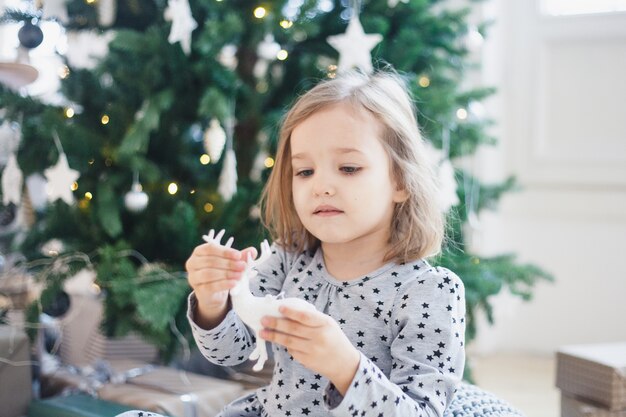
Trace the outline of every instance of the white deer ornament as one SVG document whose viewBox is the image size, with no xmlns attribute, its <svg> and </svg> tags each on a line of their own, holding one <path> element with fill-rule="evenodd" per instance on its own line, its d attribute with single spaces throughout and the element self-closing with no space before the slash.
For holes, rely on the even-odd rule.
<svg viewBox="0 0 626 417">
<path fill-rule="evenodd" d="M 268 358 L 266 344 L 258 335 L 262 329 L 261 319 L 266 316 L 283 317 L 279 310 L 282 305 L 299 310 L 315 310 L 314 306 L 302 299 L 291 297 L 282 299 L 282 293 L 275 296 L 269 294 L 263 297 L 256 297 L 250 292 L 249 281 L 257 275 L 255 268 L 271 257 L 271 247 L 265 239 L 261 244 L 261 253 L 258 259 L 254 261 L 249 254 L 245 264 L 247 264 L 237 285 L 230 290 L 231 303 L 235 312 L 246 325 L 251 328 L 255 335 L 257 342 L 255 348 L 248 358 L 252 360 L 259 359 L 252 369 L 259 372 Z M 213 229 L 202 238 L 208 243 L 230 248 L 234 240 L 231 236 L 224 245 L 220 244 L 225 232 L 223 229 L 216 235 Z"/>
</svg>

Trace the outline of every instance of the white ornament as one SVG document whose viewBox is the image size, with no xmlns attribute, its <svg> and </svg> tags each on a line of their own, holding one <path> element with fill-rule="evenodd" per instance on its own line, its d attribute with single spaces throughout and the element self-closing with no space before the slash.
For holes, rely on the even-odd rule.
<svg viewBox="0 0 626 417">
<path fill-rule="evenodd" d="M 480 51 L 484 43 L 484 37 L 479 31 L 477 27 L 473 25 L 470 25 L 466 34 L 464 38 L 464 43 L 468 51 L 475 53 Z"/>
<path fill-rule="evenodd" d="M 45 170 L 44 173 L 47 180 L 47 187 L 48 201 L 53 202 L 60 198 L 68 205 L 72 204 L 74 200 L 73 194 L 71 188 L 72 184 L 79 178 L 80 174 L 79 172 L 70 168 L 65 153 L 61 153 L 58 161 L 56 165 Z"/>
<path fill-rule="evenodd" d="M 226 134 L 224 130 L 217 119 L 211 119 L 209 127 L 204 134 L 204 148 L 209 156 L 212 163 L 217 163 L 221 157 L 226 141 Z"/>
<path fill-rule="evenodd" d="M 19 207 L 21 200 L 21 196 L 23 180 L 23 175 L 18 165 L 15 154 L 11 154 L 2 175 L 2 189 L 3 205 L 7 205 L 13 203 Z"/>
<path fill-rule="evenodd" d="M 409 0 L 388 0 L 388 7 L 393 8 L 395 8 L 400 1 L 406 4 L 408 4 Z"/>
<path fill-rule="evenodd" d="M 246 266 L 237 285 L 229 291 L 231 303 L 234 311 L 245 324 L 253 331 L 257 341 L 256 347 L 250 355 L 248 359 L 257 361 L 252 370 L 259 372 L 268 358 L 266 344 L 259 334 L 264 327 L 261 323 L 261 319 L 266 316 L 277 317 L 284 317 L 279 311 L 280 306 L 285 306 L 302 311 L 317 311 L 315 306 L 302 299 L 293 297 L 285 298 L 278 298 L 281 296 L 267 295 L 260 297 L 256 297 L 251 293 L 249 285 L 250 279 L 254 279 L 258 274 L 255 268 L 268 260 L 272 255 L 271 247 L 265 239 L 261 244 L 261 253 L 258 259 L 254 261 L 249 255 L 246 261 Z M 214 230 L 210 230 L 203 238 L 207 243 L 230 248 L 234 239 L 230 237 L 224 245 L 220 244 L 225 231 L 221 230 L 216 236 Z"/>
<path fill-rule="evenodd" d="M 237 66 L 238 62 L 236 55 L 237 51 L 237 47 L 232 44 L 226 44 L 221 50 L 218 56 L 218 61 L 225 67 L 231 70 L 235 70 Z"/>
<path fill-rule="evenodd" d="M 16 152 L 19 147 L 21 140 L 21 130 L 19 124 L 14 122 L 5 121 L 0 126 L 0 167 L 5 165 L 12 154 Z"/>
<path fill-rule="evenodd" d="M 114 23 L 116 16 L 117 7 L 116 0 L 98 0 L 97 5 L 98 21 L 101 26 L 110 26 Z"/>
<path fill-rule="evenodd" d="M 198 26 L 192 15 L 188 0 L 168 0 L 168 5 L 165 11 L 164 16 L 165 20 L 172 21 L 172 25 L 168 39 L 171 45 L 179 41 L 184 52 L 188 55 L 191 51 L 191 35 L 193 31 Z"/>
<path fill-rule="evenodd" d="M 65 250 L 65 246 L 61 240 L 53 238 L 42 245 L 41 249 L 41 253 L 45 256 L 53 257 L 58 255 Z"/>
<path fill-rule="evenodd" d="M 42 10 L 42 19 L 48 19 L 55 18 L 64 25 L 68 23 L 69 19 L 66 4 L 66 0 L 44 0 Z"/>
<path fill-rule="evenodd" d="M 226 152 L 221 174 L 219 178 L 218 192 L 226 202 L 230 201 L 237 191 L 237 181 L 236 158 L 235 153 L 233 149 L 228 149 Z"/>
<path fill-rule="evenodd" d="M 346 30 L 345 34 L 331 36 L 327 38 L 328 43 L 339 52 L 338 71 L 344 71 L 355 67 L 359 68 L 367 73 L 370 73 L 374 70 L 371 62 L 371 50 L 384 38 L 379 34 L 365 34 L 362 26 L 357 16 L 353 16 L 350 21 Z"/>
<path fill-rule="evenodd" d="M 267 73 L 267 71 L 269 67 L 269 62 L 264 59 L 260 59 L 256 61 L 256 62 L 253 69 L 253 75 L 258 79 L 263 79 Z"/>
<path fill-rule="evenodd" d="M 148 195 L 144 192 L 140 183 L 135 181 L 132 186 L 130 191 L 126 193 L 124 198 L 125 206 L 130 212 L 137 213 L 143 211 L 147 207 L 149 199 Z"/>
<path fill-rule="evenodd" d="M 250 172 L 250 179 L 255 182 L 260 182 L 262 179 L 262 172 L 266 169 L 265 162 L 269 155 L 265 150 L 262 150 L 257 153 Z"/>
<path fill-rule="evenodd" d="M 438 200 L 439 206 L 442 212 L 448 212 L 451 207 L 457 205 L 459 202 L 458 196 L 456 192 L 457 186 L 454 169 L 450 161 L 441 150 L 437 149 L 428 142 L 425 142 L 425 148 L 427 156 L 432 162 L 435 169 L 435 173 L 437 177 L 439 188 Z"/>
<path fill-rule="evenodd" d="M 47 185 L 45 179 L 40 173 L 35 173 L 30 175 L 26 179 L 26 186 L 28 193 L 32 206 L 36 211 L 40 211 L 45 209 L 47 203 L 46 190 Z"/>
<path fill-rule="evenodd" d="M 99 61 L 109 53 L 109 44 L 116 34 L 112 31 L 108 31 L 102 34 L 94 31 L 82 30 L 80 31 L 72 31 L 67 34 L 67 51 L 65 55 L 71 67 L 82 69 L 91 69 L 95 68 Z"/>
<path fill-rule="evenodd" d="M 275 60 L 279 51 L 281 50 L 281 46 L 275 40 L 273 34 L 266 34 L 262 42 L 259 43 L 257 49 L 257 53 L 259 57 L 266 60 L 271 61 Z"/>
<path fill-rule="evenodd" d="M 69 296 L 85 296 L 93 298 L 93 297 L 98 295 L 99 291 L 95 283 L 96 277 L 96 273 L 93 269 L 84 268 L 71 277 L 66 279 L 63 284 L 63 289 Z"/>
</svg>

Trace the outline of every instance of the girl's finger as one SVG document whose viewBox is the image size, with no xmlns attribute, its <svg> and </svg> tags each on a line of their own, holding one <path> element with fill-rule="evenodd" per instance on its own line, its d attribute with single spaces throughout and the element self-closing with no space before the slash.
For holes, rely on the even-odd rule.
<svg viewBox="0 0 626 417">
<path fill-rule="evenodd" d="M 303 339 L 310 340 L 313 333 L 317 331 L 308 326 L 296 321 L 290 319 L 273 317 L 271 316 L 267 316 L 262 319 L 261 324 L 267 329 L 277 331 L 281 333 L 294 335 Z"/>
<path fill-rule="evenodd" d="M 210 268 L 203 268 L 188 274 L 188 281 L 191 286 L 195 286 L 199 285 L 208 284 L 224 280 L 229 280 L 238 281 L 241 276 L 241 272 L 236 271 L 222 270 L 218 270 Z"/>
<path fill-rule="evenodd" d="M 307 326 L 314 327 L 320 327 L 326 325 L 328 322 L 328 316 L 318 311 L 306 310 L 300 310 L 285 306 L 281 306 L 278 311 L 287 318 L 301 323 Z"/>
<path fill-rule="evenodd" d="M 220 257 L 210 256 L 194 256 L 189 258 L 185 266 L 188 272 L 193 272 L 208 268 L 212 268 L 222 270 L 227 270 L 242 271 L 245 269 L 246 263 L 239 260 L 232 260 Z"/>
<path fill-rule="evenodd" d="M 217 245 L 210 243 L 205 243 L 196 247 L 193 252 L 193 255 L 208 256 L 215 256 L 222 257 L 230 259 L 237 260 L 241 259 L 241 251 L 235 249 Z"/>
<path fill-rule="evenodd" d="M 307 346 L 310 345 L 310 341 L 291 334 L 287 334 L 268 329 L 262 329 L 259 335 L 264 340 L 284 346 L 288 349 L 292 349 L 298 351 L 307 352 Z"/>
</svg>

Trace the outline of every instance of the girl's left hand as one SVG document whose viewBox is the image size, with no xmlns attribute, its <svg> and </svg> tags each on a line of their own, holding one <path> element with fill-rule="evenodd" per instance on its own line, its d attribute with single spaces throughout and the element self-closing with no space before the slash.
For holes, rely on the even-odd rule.
<svg viewBox="0 0 626 417">
<path fill-rule="evenodd" d="M 267 316 L 262 319 L 263 329 L 260 335 L 262 339 L 284 346 L 295 359 L 313 372 L 318 373 L 330 380 L 341 394 L 344 396 L 358 368 L 360 360 L 360 353 L 352 344 L 334 319 L 318 311 L 304 311 L 281 306 L 279 312 L 285 316 L 281 318 Z"/>
</svg>

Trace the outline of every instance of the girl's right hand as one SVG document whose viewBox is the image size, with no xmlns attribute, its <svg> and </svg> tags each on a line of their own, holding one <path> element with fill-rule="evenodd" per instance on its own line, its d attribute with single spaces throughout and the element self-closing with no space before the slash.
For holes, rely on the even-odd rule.
<svg viewBox="0 0 626 417">
<path fill-rule="evenodd" d="M 256 249 L 252 247 L 241 251 L 210 243 L 205 243 L 196 247 L 192 254 L 186 262 L 185 267 L 188 274 L 188 281 L 196 296 L 199 318 L 204 322 L 212 322 L 224 317 L 228 309 L 228 291 L 236 285 L 246 266 L 245 258 L 250 254 L 252 259 L 256 259 Z"/>
</svg>

